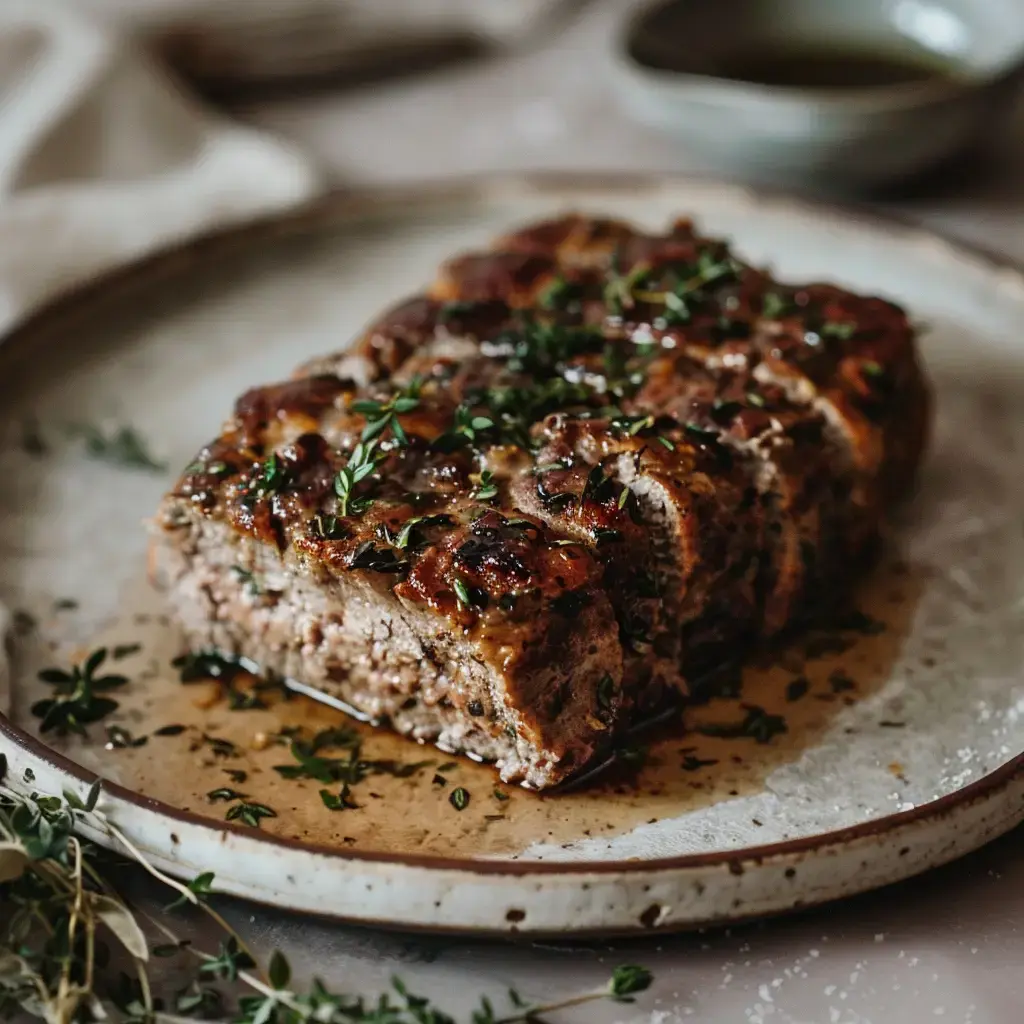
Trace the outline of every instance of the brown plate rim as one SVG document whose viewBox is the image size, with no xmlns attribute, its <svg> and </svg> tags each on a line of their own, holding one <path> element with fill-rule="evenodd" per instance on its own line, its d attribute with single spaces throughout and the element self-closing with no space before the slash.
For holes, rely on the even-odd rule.
<svg viewBox="0 0 1024 1024">
<path fill-rule="evenodd" d="M 896 228 L 939 243 L 961 255 L 986 262 L 993 270 L 1016 275 L 1024 287 L 1024 265 L 987 249 L 922 227 L 909 219 L 854 204 L 841 204 L 802 196 L 782 189 L 755 187 L 694 174 L 542 172 L 516 175 L 478 175 L 412 185 L 358 189 L 336 189 L 288 213 L 272 215 L 194 236 L 82 282 L 49 301 L 0 338 L 0 351 L 8 351 L 70 316 L 87 313 L 99 301 L 110 301 L 122 290 L 155 282 L 193 260 L 227 252 L 256 239 L 267 240 L 299 233 L 345 215 L 464 201 L 483 201 L 509 196 L 564 192 L 568 190 L 630 192 L 701 187 L 722 187 L 770 201 L 782 201 L 817 213 L 889 231 Z M 962 806 L 993 796 L 1024 771 L 1023 751 L 988 774 L 958 790 L 908 810 L 820 834 L 738 849 L 644 860 L 570 861 L 476 860 L 439 856 L 339 849 L 224 823 L 144 796 L 118 784 L 104 780 L 104 793 L 137 808 L 217 834 L 230 831 L 263 843 L 344 862 L 384 863 L 424 869 L 487 875 L 529 876 L 534 875 L 657 874 L 793 857 L 898 831 L 913 824 L 941 818 Z M 0 712 L 0 736 L 87 787 L 98 778 L 13 723 Z"/>
</svg>

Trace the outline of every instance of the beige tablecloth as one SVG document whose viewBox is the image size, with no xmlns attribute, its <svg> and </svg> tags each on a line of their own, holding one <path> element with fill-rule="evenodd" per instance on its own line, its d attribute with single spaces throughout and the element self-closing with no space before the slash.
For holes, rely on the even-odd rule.
<svg viewBox="0 0 1024 1024">
<path fill-rule="evenodd" d="M 0 7 L 0 331 L 67 286 L 193 233 L 289 207 L 312 195 L 320 186 L 320 173 L 298 149 L 214 115 L 183 94 L 161 70 L 69 9 L 40 0 L 2 0 Z"/>
</svg>

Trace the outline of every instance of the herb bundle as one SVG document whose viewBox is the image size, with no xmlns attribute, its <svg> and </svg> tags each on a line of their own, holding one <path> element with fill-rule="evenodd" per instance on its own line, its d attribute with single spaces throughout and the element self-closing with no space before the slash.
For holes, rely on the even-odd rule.
<svg viewBox="0 0 1024 1024">
<path fill-rule="evenodd" d="M 179 1024 L 184 1020 L 231 1021 L 235 1024 L 456 1024 L 456 1018 L 394 979 L 391 990 L 374 999 L 333 991 L 317 979 L 305 990 L 293 983 L 291 967 L 283 955 L 275 951 L 264 966 L 209 902 L 216 878 L 205 871 L 184 885 L 153 867 L 97 806 L 101 790 L 98 780 L 84 800 L 69 792 L 63 798 L 36 793 L 26 798 L 5 785 L 6 761 L 0 754 L 0 1020 L 26 1014 L 54 1024 L 86 1024 L 110 1019 L 128 1024 Z M 507 994 L 509 1009 L 500 1013 L 485 995 L 470 1017 L 472 1024 L 538 1024 L 559 1010 L 601 1000 L 628 1002 L 649 987 L 652 977 L 644 967 L 626 965 L 616 968 L 605 987 L 545 1005 L 530 1004 L 512 989 Z M 114 880 L 124 874 L 123 862 L 79 837 L 76 830 L 83 821 L 106 832 L 113 842 L 177 897 L 158 919 L 138 912 L 120 894 Z M 205 911 L 225 934 L 217 952 L 205 951 L 178 937 L 169 923 L 180 907 Z M 149 974 L 154 958 L 172 958 L 194 965 L 185 984 L 163 992 Z M 159 933 L 159 944 L 149 939 Z"/>
</svg>

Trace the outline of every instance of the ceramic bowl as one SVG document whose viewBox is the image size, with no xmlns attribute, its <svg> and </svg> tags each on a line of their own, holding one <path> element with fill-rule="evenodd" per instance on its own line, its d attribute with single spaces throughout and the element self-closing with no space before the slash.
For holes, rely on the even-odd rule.
<svg viewBox="0 0 1024 1024">
<path fill-rule="evenodd" d="M 732 174 L 808 186 L 856 190 L 879 188 L 928 169 L 993 133 L 1021 81 L 1024 56 L 1024 8 L 1015 0 L 732 0 L 664 0 L 635 9 L 616 34 L 612 49 L 615 79 L 628 110 L 645 122 L 673 134 L 687 145 L 689 161 Z M 837 89 L 762 85 L 716 76 L 715 66 L 725 55 L 783 46 L 845 48 L 894 57 L 932 57 L 951 73 L 908 84 Z"/>
</svg>

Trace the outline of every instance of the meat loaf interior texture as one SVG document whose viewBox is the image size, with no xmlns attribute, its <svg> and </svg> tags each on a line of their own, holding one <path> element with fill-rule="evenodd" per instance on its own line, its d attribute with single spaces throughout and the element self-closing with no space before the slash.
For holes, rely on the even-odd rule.
<svg viewBox="0 0 1024 1024">
<path fill-rule="evenodd" d="M 221 434 L 199 453 L 165 500 L 153 528 L 152 577 L 167 591 L 191 646 L 242 659 L 331 693 L 359 712 L 419 739 L 495 763 L 502 777 L 541 790 L 586 767 L 638 719 L 688 693 L 688 683 L 721 653 L 792 627 L 815 603 L 846 588 L 888 508 L 912 479 L 927 436 L 929 397 L 907 315 L 893 303 L 824 284 L 784 285 L 736 258 L 724 242 L 701 236 L 687 220 L 656 236 L 619 222 L 570 215 L 506 235 L 489 250 L 448 261 L 427 291 L 389 310 L 347 350 L 308 362 L 288 381 L 252 390 L 239 399 Z"/>
</svg>

